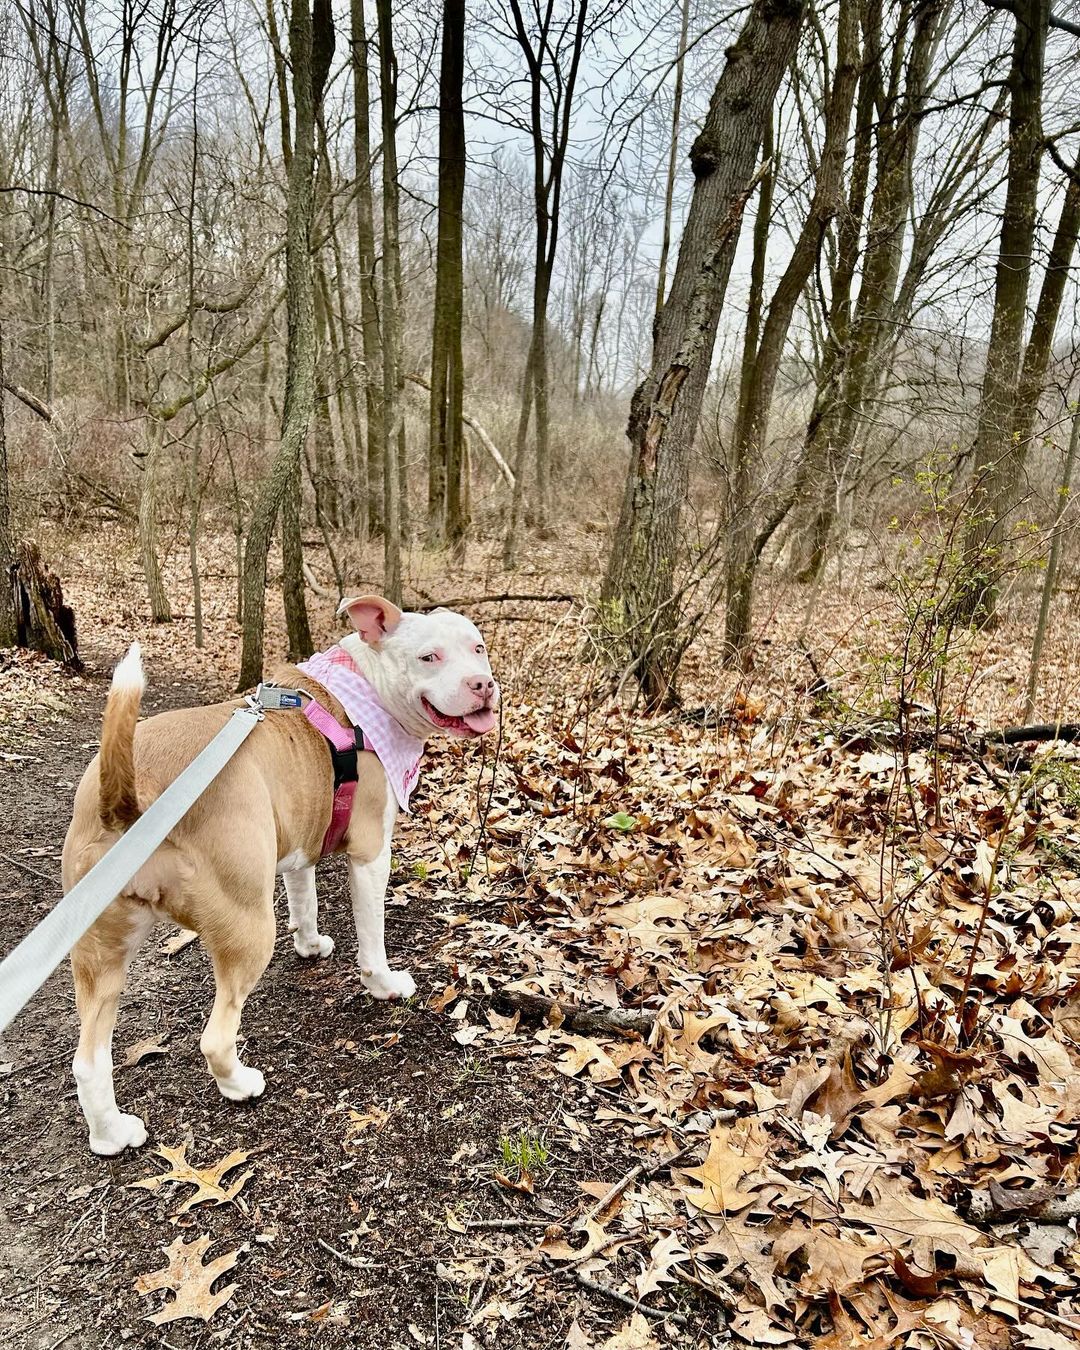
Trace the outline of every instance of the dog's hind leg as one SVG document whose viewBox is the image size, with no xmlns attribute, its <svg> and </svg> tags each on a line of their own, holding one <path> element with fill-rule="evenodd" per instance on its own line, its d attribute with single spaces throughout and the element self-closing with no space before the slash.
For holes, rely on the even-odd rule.
<svg viewBox="0 0 1080 1350">
<path fill-rule="evenodd" d="M 315 866 L 283 872 L 283 877 L 289 908 L 289 918 L 296 952 L 303 957 L 327 957 L 334 951 L 334 940 L 317 932 L 318 912 Z"/>
<path fill-rule="evenodd" d="M 71 958 L 77 1006 L 81 1024 L 79 1041 L 72 1067 L 77 1084 L 79 1101 L 89 1128 L 89 1146 L 94 1153 L 109 1156 L 144 1143 L 147 1136 L 143 1121 L 137 1115 L 120 1113 L 116 1103 L 113 1080 L 112 1039 L 119 999 L 123 990 L 128 966 L 153 925 L 155 919 L 148 905 L 129 897 L 120 897 L 107 909 L 74 947 Z"/>
<path fill-rule="evenodd" d="M 257 1069 L 240 1063 L 236 1043 L 244 1003 L 270 962 L 273 953 L 275 934 L 272 881 L 268 879 L 264 895 L 257 902 L 240 907 L 221 896 L 203 912 L 214 914 L 214 921 L 201 929 L 200 937 L 212 960 L 216 986 L 215 1002 L 199 1043 L 209 1068 L 223 1096 L 231 1100 L 240 1101 L 261 1096 L 265 1087 L 264 1075 Z"/>
</svg>

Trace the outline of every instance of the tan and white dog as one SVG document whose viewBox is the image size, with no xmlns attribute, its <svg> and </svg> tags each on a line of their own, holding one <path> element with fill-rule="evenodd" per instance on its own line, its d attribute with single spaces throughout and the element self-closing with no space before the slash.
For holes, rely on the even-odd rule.
<svg viewBox="0 0 1080 1350">
<path fill-rule="evenodd" d="M 128 966 L 156 921 L 167 920 L 197 932 L 212 961 L 217 994 L 201 1040 L 201 1050 L 223 1096 L 239 1102 L 264 1092 L 264 1074 L 238 1059 L 237 1037 L 243 1005 L 271 959 L 275 941 L 275 876 L 283 874 L 296 950 L 303 957 L 328 956 L 335 944 L 318 932 L 315 869 L 331 818 L 334 778 L 327 741 L 303 714 L 285 710 L 269 712 L 230 762 L 73 950 L 72 965 L 81 1032 L 73 1067 L 92 1151 L 109 1156 L 146 1142 L 143 1120 L 118 1110 L 113 1087 L 112 1034 Z M 339 643 L 389 714 L 420 743 L 436 731 L 462 738 L 480 736 L 494 725 L 499 696 L 480 632 L 466 617 L 448 610 L 405 614 L 380 596 L 364 596 L 343 603 L 355 629 Z M 145 682 L 137 644 L 117 667 L 105 710 L 101 748 L 80 782 L 62 854 L 65 892 L 78 881 L 226 723 L 237 702 L 163 713 L 136 724 Z M 416 991 L 410 973 L 390 968 L 384 944 L 384 898 L 389 876 L 391 837 L 399 804 L 376 755 L 364 750 L 357 755 L 357 786 L 339 850 L 346 852 L 362 982 L 376 999 L 407 997 Z M 324 688 L 292 667 L 279 672 L 279 683 L 304 689 L 342 724 L 349 725 L 340 703 Z"/>
</svg>

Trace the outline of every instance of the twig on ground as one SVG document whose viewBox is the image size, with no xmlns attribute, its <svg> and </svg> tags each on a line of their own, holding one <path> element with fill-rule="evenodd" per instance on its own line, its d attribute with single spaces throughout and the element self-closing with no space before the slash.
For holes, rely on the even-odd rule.
<svg viewBox="0 0 1080 1350">
<path fill-rule="evenodd" d="M 593 1221 L 613 1203 L 630 1184 L 644 1176 L 651 1176 L 670 1168 L 698 1146 L 696 1141 L 685 1146 L 674 1154 L 651 1165 L 643 1162 L 634 1166 L 600 1198 L 580 1221 L 583 1224 Z"/>
<path fill-rule="evenodd" d="M 683 1315 L 653 1308 L 594 1279 L 578 1270 L 574 1271 L 577 1282 L 584 1287 L 647 1317 L 669 1321 L 678 1326 L 687 1326 L 687 1320 Z"/>
<path fill-rule="evenodd" d="M 616 1034 L 647 1039 L 656 1026 L 655 1018 L 650 1014 L 627 1009 L 612 1009 L 599 1005 L 585 1007 L 560 999 L 554 999 L 522 990 L 503 988 L 494 992 L 492 1001 L 504 1004 L 520 1012 L 549 1021 L 550 1015 L 557 1007 L 562 1018 L 560 1025 L 570 1030 L 587 1034 Z"/>
<path fill-rule="evenodd" d="M 365 1270 L 372 1270 L 382 1268 L 383 1263 L 365 1261 L 338 1250 L 321 1238 L 317 1239 L 318 1246 L 331 1255 L 344 1265 L 352 1269 Z"/>
<path fill-rule="evenodd" d="M 467 1230 L 509 1230 L 525 1228 L 542 1229 L 548 1228 L 553 1221 L 548 1221 L 522 1217 L 518 1218 L 466 1220 L 465 1225 Z"/>
<path fill-rule="evenodd" d="M 48 883 L 52 887 L 57 887 L 60 883 L 58 878 L 49 876 L 41 871 L 4 852 L 0 852 L 0 859 L 8 863 L 12 866 L 37 878 Z"/>
</svg>

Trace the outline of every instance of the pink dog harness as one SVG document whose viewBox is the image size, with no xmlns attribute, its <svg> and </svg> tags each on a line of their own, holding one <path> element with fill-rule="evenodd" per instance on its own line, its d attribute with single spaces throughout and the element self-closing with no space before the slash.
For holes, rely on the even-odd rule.
<svg viewBox="0 0 1080 1350">
<path fill-rule="evenodd" d="M 379 701 L 375 691 L 342 647 L 336 646 L 298 665 L 298 669 L 328 690 L 342 706 L 352 726 L 346 729 L 313 698 L 303 708 L 304 715 L 330 743 L 335 775 L 332 818 L 321 848 L 324 856 L 339 847 L 349 824 L 356 788 L 356 751 L 370 749 L 379 758 L 400 809 L 409 812 L 409 797 L 417 779 L 425 743 L 409 734 Z"/>
</svg>

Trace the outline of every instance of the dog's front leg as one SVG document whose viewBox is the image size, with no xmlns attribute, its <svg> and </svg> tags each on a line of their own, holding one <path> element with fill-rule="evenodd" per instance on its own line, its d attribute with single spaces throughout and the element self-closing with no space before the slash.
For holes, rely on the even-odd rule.
<svg viewBox="0 0 1080 1350">
<path fill-rule="evenodd" d="M 334 951 L 334 940 L 317 932 L 318 913 L 315 866 L 307 867 L 282 873 L 288 900 L 290 928 L 293 932 L 295 950 L 302 957 L 327 957 Z"/>
<path fill-rule="evenodd" d="M 391 840 L 397 805 L 391 801 L 386 812 L 383 846 L 379 853 L 371 862 L 349 855 L 350 890 L 358 943 L 358 963 L 365 988 L 377 999 L 408 998 L 416 992 L 415 982 L 408 971 L 390 969 L 385 947 L 384 928 L 384 902 L 390 872 Z"/>
</svg>

